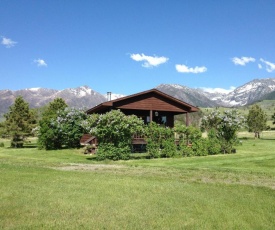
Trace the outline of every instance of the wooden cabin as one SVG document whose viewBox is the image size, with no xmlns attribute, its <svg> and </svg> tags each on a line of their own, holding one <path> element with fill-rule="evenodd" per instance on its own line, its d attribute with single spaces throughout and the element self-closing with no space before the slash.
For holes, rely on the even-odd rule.
<svg viewBox="0 0 275 230">
<path fill-rule="evenodd" d="M 199 108 L 189 104 L 169 95 L 162 92 L 156 89 L 153 89 L 128 96 L 127 96 L 113 100 L 109 100 L 98 105 L 86 111 L 89 114 L 95 114 L 93 113 L 103 114 L 115 109 L 118 109 L 126 115 L 135 115 L 143 119 L 144 123 L 146 124 L 153 121 L 159 124 L 161 124 L 167 127 L 174 127 L 174 116 L 180 114 L 186 114 L 186 126 L 190 125 L 189 124 L 189 118 L 188 114 L 190 113 L 199 111 Z M 132 144 L 133 148 L 138 150 L 143 148 L 146 143 L 145 139 L 140 136 L 135 136 L 132 140 Z M 98 144 L 95 137 L 84 134 L 81 140 L 81 144 L 89 144 L 94 146 Z"/>
<path fill-rule="evenodd" d="M 106 101 L 88 110 L 87 113 L 90 114 L 97 113 L 102 114 L 110 111 L 114 109 L 119 109 L 126 115 L 135 115 L 143 119 L 146 124 L 152 121 L 157 123 L 162 124 L 168 127 L 174 127 L 174 116 L 180 114 L 186 114 L 186 125 L 189 126 L 189 121 L 188 114 L 190 113 L 199 111 L 199 108 L 189 104 L 169 95 L 162 92 L 156 89 L 153 89 L 113 100 Z"/>
</svg>

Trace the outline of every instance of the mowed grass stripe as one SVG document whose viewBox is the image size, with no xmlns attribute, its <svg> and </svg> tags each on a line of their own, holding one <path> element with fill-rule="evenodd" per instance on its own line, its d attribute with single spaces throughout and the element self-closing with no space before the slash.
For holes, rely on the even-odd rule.
<svg viewBox="0 0 275 230">
<path fill-rule="evenodd" d="M 5 191 L 1 197 L 2 208 L 0 212 L 3 220 L 1 225 L 5 229 L 43 228 L 50 229 L 54 227 L 72 229 L 82 226 L 86 228 L 93 226 L 98 229 L 105 228 L 130 228 L 139 229 L 143 228 L 150 229 L 180 228 L 180 226 L 204 228 L 209 229 L 218 228 L 223 226 L 232 227 L 249 228 L 268 226 L 272 223 L 275 224 L 273 218 L 275 212 L 273 204 L 275 198 L 273 190 L 248 186 L 212 184 L 188 181 L 158 177 L 142 177 L 108 173 L 59 171 L 47 169 L 33 169 L 21 167 L 7 170 L 9 176 L 5 175 L 7 181 L 2 181 L 6 184 Z M 13 179 L 12 183 L 8 182 Z"/>
<path fill-rule="evenodd" d="M 274 156 L 275 140 L 270 133 L 268 139 L 256 140 L 249 138 L 242 139 L 243 144 L 237 147 L 237 154 L 187 158 L 121 161 L 117 162 L 106 161 L 102 162 L 95 161 L 92 156 L 86 156 L 79 150 L 42 151 L 35 148 L 14 149 L 0 148 L 0 229 L 274 229 L 275 223 L 275 160 Z"/>
</svg>

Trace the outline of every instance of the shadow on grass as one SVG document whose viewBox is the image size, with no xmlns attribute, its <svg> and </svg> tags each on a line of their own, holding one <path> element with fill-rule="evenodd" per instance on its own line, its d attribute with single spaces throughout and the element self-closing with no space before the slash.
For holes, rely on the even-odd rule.
<svg viewBox="0 0 275 230">
<path fill-rule="evenodd" d="M 253 140 L 251 141 L 256 140 L 254 141 L 259 140 L 267 141 L 274 140 L 275 142 L 275 138 L 270 138 L 266 137 L 268 138 L 262 137 L 259 139 L 252 137 L 241 137 L 237 139 L 242 140 Z"/>
<path fill-rule="evenodd" d="M 22 147 L 13 147 L 9 146 L 6 148 L 11 149 L 26 149 L 37 148 L 37 145 L 25 145 Z"/>
<path fill-rule="evenodd" d="M 35 143 L 27 143 L 29 144 L 24 144 L 23 148 L 36 148 L 39 146 Z"/>
<path fill-rule="evenodd" d="M 130 156 L 129 160 L 134 160 L 147 159 L 151 159 L 149 155 L 147 154 L 149 153 L 131 153 Z M 88 155 L 90 156 L 86 158 L 86 160 L 95 161 L 100 161 L 97 159 L 97 155 L 95 154 L 93 155 Z"/>
<path fill-rule="evenodd" d="M 130 160 L 134 160 L 145 159 L 151 159 L 148 153 L 131 153 L 130 158 Z"/>
<path fill-rule="evenodd" d="M 98 161 L 96 157 L 96 155 L 92 155 L 94 156 L 87 157 L 86 160 L 93 161 Z"/>
</svg>

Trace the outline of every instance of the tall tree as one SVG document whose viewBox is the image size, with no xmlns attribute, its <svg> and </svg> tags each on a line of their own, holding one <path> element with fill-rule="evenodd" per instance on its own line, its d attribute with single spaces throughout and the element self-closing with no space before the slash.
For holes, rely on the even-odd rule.
<svg viewBox="0 0 275 230">
<path fill-rule="evenodd" d="M 47 108 L 43 111 L 42 115 L 42 119 L 55 118 L 57 117 L 58 111 L 60 111 L 64 110 L 68 106 L 65 101 L 61 98 L 56 98 L 45 107 Z"/>
<path fill-rule="evenodd" d="M 254 132 L 255 136 L 255 138 L 260 138 L 260 132 L 261 132 L 266 128 L 267 116 L 266 114 L 259 105 L 255 104 L 250 108 L 249 113 L 247 119 L 247 123 L 249 132 Z"/>
<path fill-rule="evenodd" d="M 58 115 L 58 111 L 63 111 L 67 106 L 66 102 L 61 98 L 57 98 L 50 102 L 49 104 L 46 108 L 42 114 L 42 118 L 39 123 L 38 141 L 38 145 L 42 150 L 42 148 L 50 150 L 51 149 L 57 149 L 61 148 L 62 144 L 61 137 L 61 132 L 59 132 L 59 130 L 55 128 L 55 123 L 54 123 Z"/>
<path fill-rule="evenodd" d="M 12 140 L 11 143 L 11 147 L 23 147 L 23 142 L 26 137 L 30 135 L 36 123 L 36 121 L 34 113 L 30 110 L 29 105 L 28 103 L 24 101 L 23 97 L 20 96 L 15 99 L 14 105 L 10 106 L 9 110 L 4 116 L 6 120 L 5 120 L 4 124 L 6 133 L 11 136 Z"/>
<path fill-rule="evenodd" d="M 275 112 L 272 116 L 273 124 L 275 124 Z"/>
</svg>

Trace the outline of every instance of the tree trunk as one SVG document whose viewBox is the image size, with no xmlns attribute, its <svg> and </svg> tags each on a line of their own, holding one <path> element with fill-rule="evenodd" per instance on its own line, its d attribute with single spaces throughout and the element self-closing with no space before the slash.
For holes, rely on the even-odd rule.
<svg viewBox="0 0 275 230">
<path fill-rule="evenodd" d="M 255 133 L 254 138 L 254 139 L 258 139 L 256 138 L 260 139 L 260 132 L 255 132 L 254 135 Z"/>
</svg>

